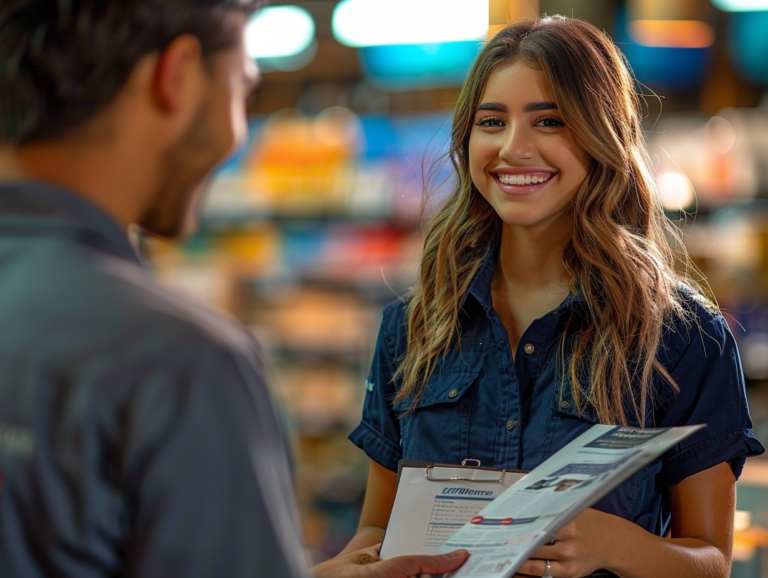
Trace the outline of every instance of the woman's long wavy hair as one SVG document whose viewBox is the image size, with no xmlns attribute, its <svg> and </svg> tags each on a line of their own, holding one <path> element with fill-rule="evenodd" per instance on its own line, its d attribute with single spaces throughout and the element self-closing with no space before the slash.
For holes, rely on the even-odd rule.
<svg viewBox="0 0 768 578">
<path fill-rule="evenodd" d="M 645 425 L 647 407 L 653 400 L 653 379 L 658 374 L 674 388 L 678 387 L 656 358 L 663 328 L 673 317 L 688 319 L 679 290 L 684 277 L 674 270 L 678 260 L 686 271 L 695 270 L 681 244 L 678 229 L 666 218 L 655 185 L 641 125 L 641 102 L 623 56 L 606 35 L 587 22 L 556 16 L 509 25 L 489 41 L 478 56 L 461 91 L 455 110 L 449 155 L 456 174 L 456 187 L 445 205 L 433 217 L 426 238 L 418 280 L 409 297 L 407 309 L 408 349 L 395 377 L 402 381 L 395 401 L 412 399 L 414 409 L 438 360 L 460 341 L 460 308 L 472 280 L 501 231 L 501 219 L 479 192 L 470 178 L 468 150 L 474 115 L 489 75 L 499 66 L 520 62 L 543 71 L 565 123 L 578 145 L 589 155 L 589 172 L 572 200 L 571 238 L 563 254 L 563 262 L 571 278 L 572 290 L 580 289 L 586 299 L 587 312 L 567 341 L 564 332 L 560 352 L 563 379 L 569 378 L 579 412 L 590 404 L 600 422 Z M 588 374 L 590 386 L 584 383 L 583 376 Z M 675 240 L 676 248 L 671 247 L 669 235 Z"/>
</svg>

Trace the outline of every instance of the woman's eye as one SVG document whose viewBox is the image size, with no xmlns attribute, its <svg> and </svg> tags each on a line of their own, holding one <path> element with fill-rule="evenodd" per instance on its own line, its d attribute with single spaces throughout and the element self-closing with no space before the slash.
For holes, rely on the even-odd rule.
<svg viewBox="0 0 768 578">
<path fill-rule="evenodd" d="M 547 117 L 541 119 L 535 123 L 535 126 L 552 129 L 557 128 L 562 128 L 566 125 L 561 120 L 553 117 Z"/>
<path fill-rule="evenodd" d="M 501 119 L 494 117 L 487 117 L 480 120 L 476 123 L 478 127 L 479 126 L 487 128 L 494 128 L 504 126 L 504 124 Z"/>
</svg>

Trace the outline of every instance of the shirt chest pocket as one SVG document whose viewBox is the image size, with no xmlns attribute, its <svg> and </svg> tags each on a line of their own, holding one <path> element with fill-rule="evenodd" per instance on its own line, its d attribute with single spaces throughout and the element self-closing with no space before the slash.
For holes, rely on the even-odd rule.
<svg viewBox="0 0 768 578">
<path fill-rule="evenodd" d="M 401 417 L 399 421 L 404 459 L 456 464 L 467 458 L 467 452 L 470 418 L 474 399 L 476 394 L 479 369 L 450 372 L 446 370 L 433 374 L 427 384 L 423 395 L 413 410 L 409 411 L 413 402 L 407 399 L 395 404 L 394 408 Z"/>
<path fill-rule="evenodd" d="M 570 380 L 566 379 L 562 382 L 558 382 L 553 389 L 553 396 L 551 401 L 544 453 L 545 458 L 549 457 L 594 425 L 600 422 L 593 407 L 584 402 L 583 395 L 580 400 L 581 404 L 577 405 Z M 589 391 L 588 381 L 581 382 L 581 391 Z"/>
</svg>

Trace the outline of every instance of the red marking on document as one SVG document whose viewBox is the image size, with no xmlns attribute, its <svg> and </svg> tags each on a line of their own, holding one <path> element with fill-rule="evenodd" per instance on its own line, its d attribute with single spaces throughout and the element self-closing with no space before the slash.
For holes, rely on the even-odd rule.
<svg viewBox="0 0 768 578">
<path fill-rule="evenodd" d="M 482 516 L 476 516 L 470 520 L 470 523 L 476 525 L 510 525 L 515 523 L 515 519 L 511 517 L 503 518 L 504 519 L 496 518 L 485 518 Z M 521 519 L 516 523 L 525 523 L 529 519 Z M 536 518 L 530 519 L 532 520 Z"/>
</svg>

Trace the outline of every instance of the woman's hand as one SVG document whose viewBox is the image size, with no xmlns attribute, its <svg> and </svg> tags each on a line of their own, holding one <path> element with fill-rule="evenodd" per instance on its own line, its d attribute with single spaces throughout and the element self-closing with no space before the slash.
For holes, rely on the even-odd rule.
<svg viewBox="0 0 768 578">
<path fill-rule="evenodd" d="M 314 578 L 409 578 L 423 574 L 442 574 L 459 568 L 468 558 L 468 552 L 464 550 L 458 550 L 444 555 L 428 556 L 401 556 L 381 561 L 378 552 L 380 544 L 356 551 L 343 554 L 316 566 L 309 571 Z"/>
<path fill-rule="evenodd" d="M 706 576 L 727 578 L 730 574 L 736 480 L 728 463 L 721 463 L 687 478 L 668 490 L 672 515 L 671 536 L 666 538 L 659 537 L 622 518 L 591 509 L 587 510 L 555 534 L 555 544 L 542 546 L 518 571 L 521 576 L 542 576 L 548 559 L 551 565 L 551 575 L 555 578 L 574 578 L 587 576 L 597 569 L 606 569 L 623 578 L 698 578 Z"/>
<path fill-rule="evenodd" d="M 576 578 L 588 576 L 596 570 L 613 566 L 609 557 L 618 550 L 617 546 L 631 534 L 634 525 L 619 517 L 592 509 L 587 509 L 556 533 L 554 544 L 542 546 L 518 571 L 518 575 L 540 577 L 544 574 L 547 560 L 550 560 L 550 573 L 554 578 Z"/>
</svg>

